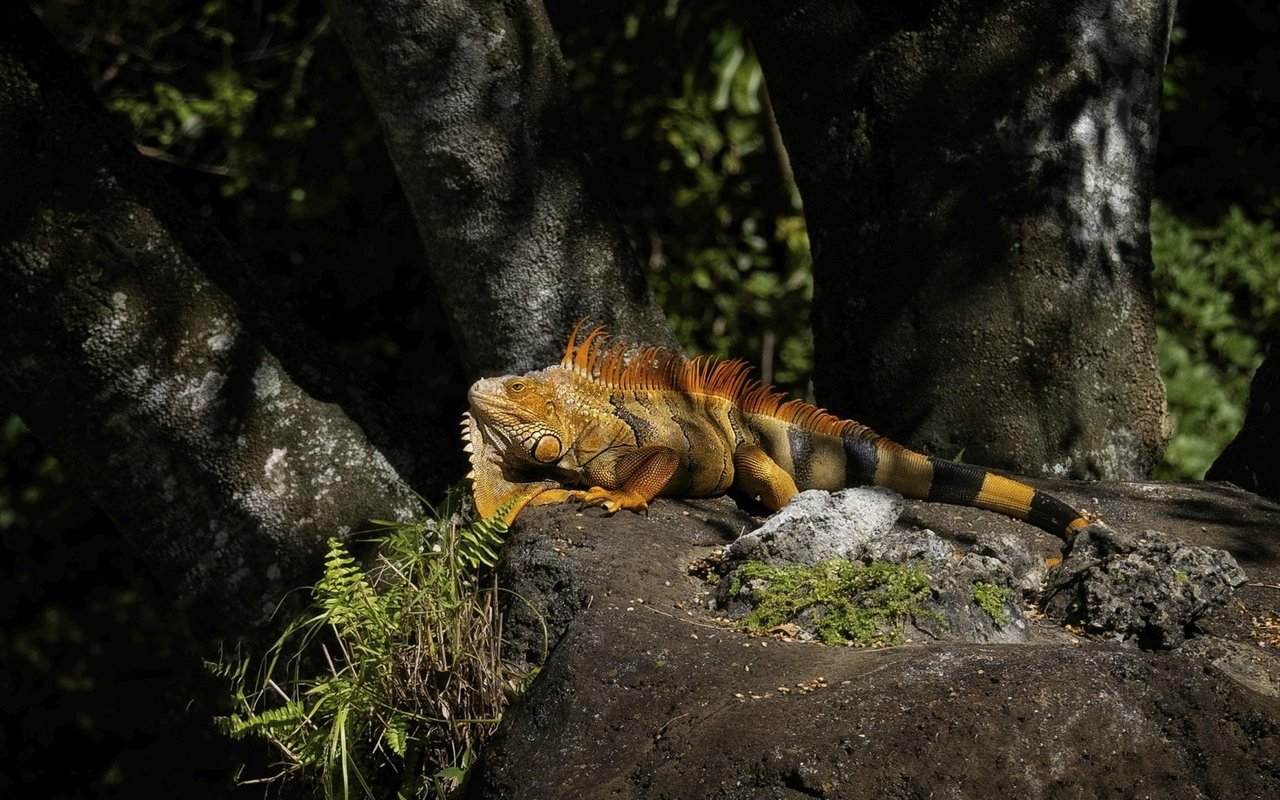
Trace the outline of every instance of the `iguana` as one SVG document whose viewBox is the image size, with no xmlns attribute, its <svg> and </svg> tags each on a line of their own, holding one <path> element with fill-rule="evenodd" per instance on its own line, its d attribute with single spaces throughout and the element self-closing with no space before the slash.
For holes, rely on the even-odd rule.
<svg viewBox="0 0 1280 800">
<path fill-rule="evenodd" d="M 830 490 L 866 484 L 889 487 L 910 498 L 983 508 L 1017 518 L 1067 539 L 1088 521 L 1065 503 L 1029 486 L 977 467 L 919 454 L 877 434 L 860 423 L 842 419 L 751 378 L 744 361 L 686 357 L 678 351 L 652 347 L 630 350 L 611 340 L 604 328 L 595 328 L 579 340 L 580 322 L 571 334 L 561 364 L 527 374 L 478 380 L 469 390 L 470 411 L 462 421 L 465 449 L 470 455 L 475 506 L 480 516 L 512 522 L 523 507 L 573 500 L 602 507 L 611 514 L 621 509 L 642 511 L 655 496 L 711 496 L 737 487 L 772 511 L 781 508 L 800 491 L 814 488 Z"/>
</svg>

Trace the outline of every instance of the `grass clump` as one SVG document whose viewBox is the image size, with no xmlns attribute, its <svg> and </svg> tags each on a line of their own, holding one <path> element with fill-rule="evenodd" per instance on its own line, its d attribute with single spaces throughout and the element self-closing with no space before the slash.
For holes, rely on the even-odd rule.
<svg viewBox="0 0 1280 800">
<path fill-rule="evenodd" d="M 285 767 L 277 777 L 316 784 L 325 797 L 444 798 L 460 788 L 480 744 L 494 728 L 508 700 L 529 676 L 513 672 L 501 659 L 501 628 L 493 579 L 486 576 L 505 525 L 487 522 L 464 527 L 460 511 L 465 494 L 455 487 L 434 519 L 413 523 L 378 523 L 386 529 L 375 564 L 363 567 L 340 541 L 331 538 L 323 576 L 315 588 L 311 612 L 291 624 L 271 649 L 251 686 L 247 661 L 223 670 L 233 678 L 237 712 L 221 721 L 232 737 L 262 737 L 278 747 Z"/>
<path fill-rule="evenodd" d="M 747 631 L 766 632 L 784 624 L 794 622 L 811 628 L 821 641 L 828 644 L 889 645 L 902 643 L 902 625 L 908 618 L 927 612 L 924 606 L 931 593 L 929 577 L 922 568 L 881 562 L 864 565 L 842 560 L 828 560 L 812 565 L 790 565 L 779 567 L 753 561 L 744 563 L 734 574 L 731 593 L 748 600 L 755 608 L 739 623 Z"/>
<path fill-rule="evenodd" d="M 1006 609 L 1012 590 L 1008 587 L 984 581 L 979 581 L 974 584 L 973 597 L 974 602 L 998 624 L 1003 625 L 1009 623 L 1009 618 Z"/>
</svg>

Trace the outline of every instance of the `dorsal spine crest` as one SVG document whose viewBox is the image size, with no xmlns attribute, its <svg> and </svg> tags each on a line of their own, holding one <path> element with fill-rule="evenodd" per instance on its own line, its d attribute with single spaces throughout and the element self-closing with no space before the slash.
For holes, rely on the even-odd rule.
<svg viewBox="0 0 1280 800">
<path fill-rule="evenodd" d="M 657 391 L 665 390 L 720 397 L 735 405 L 743 413 L 765 415 L 827 435 L 877 438 L 869 429 L 855 422 L 841 419 L 800 399 L 794 399 L 751 376 L 749 365 L 740 360 L 709 357 L 686 358 L 681 351 L 653 346 L 631 349 L 611 338 L 603 326 L 594 327 L 578 342 L 585 320 L 574 327 L 561 362 L 562 366 L 589 380 L 610 388 L 626 390 Z"/>
</svg>

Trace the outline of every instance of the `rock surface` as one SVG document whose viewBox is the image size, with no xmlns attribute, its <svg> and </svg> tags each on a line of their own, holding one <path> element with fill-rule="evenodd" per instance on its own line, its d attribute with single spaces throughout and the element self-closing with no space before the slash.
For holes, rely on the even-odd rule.
<svg viewBox="0 0 1280 800">
<path fill-rule="evenodd" d="M 1120 531 L 1162 530 L 1192 545 L 1228 549 L 1248 577 L 1229 604 L 1212 606 L 1197 622 L 1199 636 L 1156 653 L 1075 632 L 1032 613 L 1021 644 L 946 641 L 879 649 L 839 648 L 742 634 L 708 611 L 709 589 L 688 570 L 759 522 L 727 500 L 656 502 L 647 517 L 558 507 L 532 509 L 515 528 L 501 568 L 503 584 L 529 603 L 512 601 L 507 618 L 514 653 L 541 656 L 545 620 L 551 652 L 528 694 L 511 708 L 468 788 L 471 798 L 656 798 L 1177 797 L 1268 798 L 1280 794 L 1280 574 L 1280 507 L 1223 484 L 1095 484 L 1037 481 L 1037 485 L 1092 511 Z M 918 530 L 929 528 L 962 559 L 1028 548 L 1024 565 L 1010 565 L 1010 580 L 1024 585 L 1036 562 L 1061 553 L 1061 542 L 1018 522 L 973 509 L 908 502 L 901 522 Z M 542 609 L 541 622 L 527 608 Z"/>
<path fill-rule="evenodd" d="M 729 545 L 728 553 L 731 558 L 742 560 L 750 559 L 776 565 L 797 563 L 810 564 L 829 559 L 859 560 L 892 531 L 905 506 L 902 496 L 885 487 L 847 489 L 834 493 L 817 490 L 803 491 L 789 504 L 771 516 L 756 530 L 744 534 Z"/>
<path fill-rule="evenodd" d="M 1051 573 L 1044 607 L 1051 617 L 1082 626 L 1087 632 L 1110 636 L 1122 641 L 1133 639 L 1146 650 L 1176 646 L 1190 636 L 1195 622 L 1216 604 L 1226 601 L 1234 588 L 1246 582 L 1246 576 L 1229 554 L 1219 549 L 1193 546 L 1157 531 L 1119 532 L 1102 525 L 1093 525 L 1081 531 L 1070 544 L 1067 558 Z"/>
</svg>

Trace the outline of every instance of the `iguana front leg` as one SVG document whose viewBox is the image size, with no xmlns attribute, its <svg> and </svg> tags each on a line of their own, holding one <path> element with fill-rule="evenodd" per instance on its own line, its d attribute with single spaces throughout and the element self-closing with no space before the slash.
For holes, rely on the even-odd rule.
<svg viewBox="0 0 1280 800">
<path fill-rule="evenodd" d="M 483 470 L 478 468 L 473 471 L 472 483 L 474 503 L 478 515 L 483 519 L 500 516 L 504 524 L 510 525 L 525 506 L 559 502 L 583 493 L 566 490 L 554 481 L 512 482 L 502 478 L 499 469 Z"/>
<path fill-rule="evenodd" d="M 744 445 L 734 452 L 735 482 L 746 494 L 753 497 L 758 496 L 762 504 L 771 511 L 776 511 L 786 505 L 798 492 L 794 478 L 780 466 L 761 448 L 755 445 Z"/>
<path fill-rule="evenodd" d="M 660 493 L 679 467 L 679 457 L 674 450 L 661 446 L 647 446 L 628 450 L 613 458 L 608 453 L 591 462 L 585 471 L 586 478 L 596 485 L 576 498 L 588 505 L 601 505 L 610 515 L 621 509 L 636 511 L 645 510 L 649 502 Z"/>
<path fill-rule="evenodd" d="M 473 502 L 477 513 L 483 520 L 498 516 L 504 524 L 510 525 L 526 505 L 542 505 L 576 498 L 586 493 L 564 489 L 560 483 L 550 480 L 524 482 L 507 480 L 503 472 L 498 457 L 481 435 L 471 415 L 466 414 L 463 421 L 465 449 L 470 455 Z"/>
</svg>

